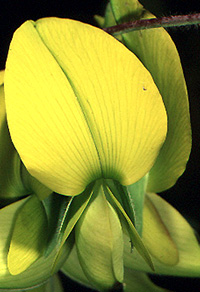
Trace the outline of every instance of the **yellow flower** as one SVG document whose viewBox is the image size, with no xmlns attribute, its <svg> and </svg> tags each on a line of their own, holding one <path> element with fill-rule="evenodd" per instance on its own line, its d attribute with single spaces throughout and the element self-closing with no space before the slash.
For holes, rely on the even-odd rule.
<svg viewBox="0 0 200 292">
<path fill-rule="evenodd" d="M 116 211 L 117 207 L 124 217 L 130 229 L 131 239 L 139 251 L 150 265 L 152 265 L 150 258 L 138 235 L 131 221 L 120 204 L 104 185 L 104 179 L 111 179 L 123 185 L 130 185 L 142 178 L 152 167 L 166 136 L 167 128 L 167 117 L 162 98 L 150 74 L 134 54 L 116 40 L 99 29 L 73 20 L 50 18 L 46 18 L 35 22 L 29 21 L 25 23 L 15 32 L 10 47 L 6 65 L 5 80 L 5 95 L 8 124 L 12 140 L 23 162 L 30 174 L 54 192 L 69 196 L 77 195 L 83 192 L 91 183 L 96 182 L 84 210 L 77 216 L 75 211 L 73 224 L 67 224 L 61 247 L 77 221 L 75 229 L 77 250 L 79 254 L 80 261 L 88 277 L 93 284 L 100 289 L 106 289 L 123 280 L 123 249 L 122 228 Z M 23 266 L 19 268 L 14 259 L 15 253 L 18 249 L 16 238 L 22 238 L 20 225 L 12 238 L 8 258 L 9 271 L 16 275 L 23 271 Z M 39 252 L 29 254 L 31 259 L 26 262 L 27 268 L 37 257 Z M 97 228 L 97 224 L 93 224 L 93 215 L 103 228 Z M 108 195 L 114 200 L 115 208 L 108 202 Z M 93 266 L 96 262 L 99 268 L 94 271 Z M 19 249 L 24 254 L 25 247 Z M 29 240 L 25 248 L 29 248 Z"/>
<path fill-rule="evenodd" d="M 29 21 L 22 25 L 15 33 L 11 43 L 6 66 L 5 81 L 6 108 L 9 128 L 13 142 L 23 162 L 30 173 L 45 185 L 56 192 L 67 195 L 76 195 L 80 193 L 92 182 L 100 178 L 110 178 L 118 181 L 123 185 L 129 185 L 135 182 L 145 175 L 152 167 L 166 136 L 167 126 L 167 120 L 164 104 L 157 88 L 150 74 L 137 58 L 119 42 L 99 29 L 73 20 L 50 18 L 46 18 L 35 22 Z"/>
<path fill-rule="evenodd" d="M 87 278 L 93 286 L 102 291 L 112 287 L 118 282 L 123 282 L 123 248 L 124 244 L 122 228 L 128 229 L 130 237 L 136 248 L 152 268 L 152 262 L 134 227 L 134 216 L 121 199 L 127 200 L 129 187 L 123 189 L 122 185 L 131 187 L 150 171 L 150 189 L 155 184 L 161 159 L 159 157 L 168 142 L 161 148 L 166 138 L 168 121 L 163 99 L 151 75 L 139 59 L 122 44 L 101 30 L 86 24 L 67 19 L 48 18 L 35 21 L 27 21 L 15 32 L 10 48 L 6 65 L 5 84 L 5 93 L 8 124 L 12 140 L 25 166 L 33 177 L 55 192 L 72 197 L 65 213 L 64 230 L 57 247 L 60 255 L 61 247 L 74 229 L 76 247 L 80 264 Z M 152 255 L 164 265 L 175 265 L 178 261 L 178 251 L 165 226 L 147 198 L 144 211 L 147 219 L 144 223 L 144 240 L 147 244 Z M 41 250 L 29 254 L 31 259 L 26 261 L 26 268 L 19 267 L 15 257 L 19 242 L 26 235 L 18 236 L 23 229 L 20 224 L 13 233 L 8 256 L 8 269 L 13 274 L 19 274 L 36 261 L 41 254 Z M 147 231 L 149 218 L 151 219 L 153 231 L 158 230 L 166 242 L 158 251 Z M 39 213 L 44 216 L 40 202 L 34 197 L 23 206 L 31 206 L 33 201 L 41 211 Z M 38 228 L 35 224 L 35 246 L 39 242 L 37 237 L 44 226 Z M 23 257 L 31 242 L 27 240 L 26 246 L 19 249 Z M 164 181 L 166 188 L 175 180 L 170 177 Z M 162 251 L 167 247 L 170 253 L 169 257 Z M 140 213 L 142 217 L 143 198 L 141 199 Z M 144 197 L 146 181 L 142 185 Z M 156 161 L 156 165 L 153 176 L 151 172 Z M 19 216 L 18 221 L 22 221 Z"/>
</svg>

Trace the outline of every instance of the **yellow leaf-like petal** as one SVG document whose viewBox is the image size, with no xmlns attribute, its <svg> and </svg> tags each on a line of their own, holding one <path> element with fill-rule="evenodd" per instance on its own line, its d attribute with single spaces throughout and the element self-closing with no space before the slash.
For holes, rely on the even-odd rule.
<svg viewBox="0 0 200 292">
<path fill-rule="evenodd" d="M 123 235 L 120 221 L 116 212 L 106 199 L 103 189 L 103 186 L 99 186 L 99 189 L 93 195 L 89 204 L 81 217 L 77 223 L 75 229 L 75 238 L 78 256 L 80 263 L 85 274 L 89 280 L 98 290 L 103 291 L 113 287 L 116 282 L 123 282 Z"/>
<path fill-rule="evenodd" d="M 168 290 L 166 290 L 155 285 L 148 277 L 145 273 L 142 273 L 131 269 L 125 268 L 124 279 L 125 287 L 125 291 L 128 292 L 171 292 Z M 69 257 L 62 267 L 61 271 L 67 276 L 74 280 L 75 281 L 83 285 L 92 289 L 95 289 L 86 277 L 80 265 L 75 246 L 69 256 Z"/>
<path fill-rule="evenodd" d="M 81 284 L 91 288 L 94 288 L 87 278 L 80 264 L 79 258 L 78 258 L 76 246 L 74 244 L 74 246 L 69 256 L 63 265 L 61 269 L 62 272 L 68 277 Z"/>
<path fill-rule="evenodd" d="M 160 261 L 154 258 L 155 271 L 160 274 L 167 275 L 181 276 L 192 277 L 199 277 L 200 273 L 200 247 L 198 242 L 194 234 L 194 230 L 192 228 L 176 209 L 175 209 L 158 195 L 152 193 L 147 195 L 147 198 L 150 199 L 152 204 L 153 204 L 167 229 L 173 242 L 174 242 L 179 254 L 179 259 L 177 265 L 170 265 Z M 125 236 L 125 266 L 140 271 L 152 272 L 149 267 L 146 267 L 135 250 L 130 255 L 130 247 L 129 238 Z M 166 243 L 159 241 L 157 245 L 158 250 L 162 248 L 166 248 Z M 148 220 L 147 207 L 144 210 L 144 220 Z M 148 230 L 144 231 L 148 233 Z M 155 245 L 156 247 L 156 240 Z"/>
<path fill-rule="evenodd" d="M 45 282 L 51 275 L 51 268 L 54 261 L 57 250 L 55 249 L 50 253 L 48 257 L 43 256 L 35 262 L 26 270 L 22 273 L 14 276 L 10 274 L 8 269 L 7 262 L 7 258 L 9 247 L 11 236 L 12 238 L 14 224 L 17 216 L 24 203 L 28 201 L 32 197 L 29 197 L 11 204 L 1 209 L 0 210 L 0 264 L 0 289 L 6 289 L 10 290 L 11 289 L 16 290 L 29 288 L 40 284 Z M 59 270 L 65 260 L 68 253 L 68 249 L 64 249 L 61 257 L 56 268 L 56 272 Z"/>
<path fill-rule="evenodd" d="M 16 275 L 21 273 L 24 271 L 39 258 L 42 254 L 47 236 L 47 220 L 43 206 L 36 196 L 31 196 L 25 203 L 19 211 L 16 219 L 14 228 L 9 249 L 7 261 L 9 271 L 12 275 Z"/>
<path fill-rule="evenodd" d="M 166 114 L 160 95 L 149 73 L 137 58 L 119 42 L 99 29 L 76 21 L 56 18 L 45 18 L 34 23 L 29 21 L 22 25 L 15 34 L 11 45 L 6 68 L 5 86 L 8 121 L 13 141 L 25 165 L 30 173 L 50 188 L 60 193 L 74 195 L 79 193 L 92 181 L 100 177 L 116 179 L 125 185 L 131 184 L 141 178 L 152 166 L 157 156 L 166 134 Z"/>
<path fill-rule="evenodd" d="M 150 199 L 146 195 L 144 207 L 143 230 L 143 240 L 144 244 L 148 247 L 149 252 L 158 260 L 164 264 L 169 265 L 174 265 L 178 263 L 179 257 L 177 248 L 171 236 L 160 215 L 153 204 Z"/>
</svg>

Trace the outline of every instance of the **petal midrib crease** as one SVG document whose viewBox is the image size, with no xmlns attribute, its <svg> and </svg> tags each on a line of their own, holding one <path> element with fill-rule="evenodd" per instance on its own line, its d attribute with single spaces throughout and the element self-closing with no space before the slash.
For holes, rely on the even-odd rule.
<svg viewBox="0 0 200 292">
<path fill-rule="evenodd" d="M 94 180 L 101 178 L 108 178 L 107 175 L 109 173 L 114 172 L 115 179 L 119 179 L 120 181 L 120 175 L 113 170 L 113 166 L 109 164 L 111 162 L 107 160 L 105 164 L 106 170 L 104 170 L 102 164 L 102 159 L 107 156 L 106 155 L 104 149 L 105 151 L 105 145 L 104 145 L 102 140 L 101 139 L 101 135 L 100 130 L 104 132 L 107 136 L 107 132 L 102 129 L 106 128 L 105 122 L 101 129 L 98 129 L 98 124 L 95 119 L 95 115 L 93 113 L 93 109 L 88 99 L 87 101 L 88 105 L 91 111 L 94 122 L 91 122 L 91 118 L 86 107 L 82 101 L 80 94 L 77 89 L 69 75 L 69 73 L 65 70 L 64 69 L 62 65 L 62 62 L 60 62 L 58 57 L 53 50 L 51 50 L 43 38 L 41 34 L 39 29 L 37 29 L 37 22 L 35 26 L 35 27 L 38 33 L 38 34 L 44 45 L 48 50 L 64 74 L 72 89 L 74 93 L 74 97 L 75 97 L 78 103 L 85 120 L 90 134 L 95 148 L 98 159 L 99 166 L 101 171 L 100 175 L 94 176 Z M 98 146 L 95 140 L 95 135 L 92 129 L 93 125 L 97 125 L 96 130 L 98 132 L 98 136 L 100 139 L 101 146 L 101 150 L 104 152 L 102 156 L 99 151 Z M 106 149 L 109 151 L 112 147 L 113 143 L 112 145 L 107 145 Z M 78 54 L 75 56 L 81 60 L 80 56 Z M 99 111 L 102 111 L 100 104 L 99 105 Z M 112 132 L 110 130 L 109 132 L 110 136 L 112 136 Z M 107 137 L 106 142 L 109 143 L 109 139 Z M 110 154 L 109 156 L 114 158 L 112 154 L 110 152 L 111 156 Z M 88 57 L 90 56 L 87 53 Z M 98 76 L 94 76 L 97 77 L 98 80 Z M 109 117 L 109 113 L 107 116 Z M 112 178 L 114 177 L 109 177 Z"/>
<path fill-rule="evenodd" d="M 101 163 L 100 156 L 97 146 L 94 139 L 90 124 L 88 120 L 88 117 L 86 113 L 86 109 L 85 109 L 80 97 L 72 81 L 65 70 L 63 69 L 62 65 L 56 57 L 56 56 L 53 51 L 51 51 L 49 47 L 45 42 L 40 32 L 37 28 L 37 25 L 36 22 L 34 26 L 37 31 L 40 38 L 43 44 L 47 49 L 54 59 L 58 65 L 61 70 L 64 74 L 71 87 L 71 88 L 74 93 L 74 97 L 77 101 L 78 103 L 85 120 L 90 134 L 98 157 L 100 169 L 101 169 L 101 175 L 100 177 L 96 177 L 93 179 L 97 179 L 103 177 L 103 172 Z"/>
</svg>

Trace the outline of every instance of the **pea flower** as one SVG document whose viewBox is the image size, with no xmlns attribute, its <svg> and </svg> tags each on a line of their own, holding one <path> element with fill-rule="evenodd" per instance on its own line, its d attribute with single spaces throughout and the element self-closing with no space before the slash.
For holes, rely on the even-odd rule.
<svg viewBox="0 0 200 292">
<path fill-rule="evenodd" d="M 7 252 L 7 278 L 9 273 L 23 282 L 22 288 L 27 287 L 23 276 L 49 264 L 48 270 L 37 280 L 38 274 L 31 280 L 33 285 L 39 284 L 50 275 L 52 264 L 54 271 L 64 263 L 63 271 L 76 280 L 102 291 L 106 291 L 127 281 L 126 291 L 134 291 L 141 282 L 149 286 L 152 291 L 162 291 L 150 282 L 144 272 L 157 272 L 165 274 L 187 274 L 185 266 L 192 251 L 182 246 L 189 234 L 191 244 L 199 252 L 191 229 L 179 214 L 160 198 L 153 194 L 145 194 L 147 190 L 153 192 L 171 187 L 183 171 L 189 154 L 190 140 L 188 117 L 188 106 L 183 110 L 187 104 L 185 83 L 178 59 L 178 86 L 185 99 L 176 104 L 180 107 L 175 110 L 169 85 L 177 83 L 160 73 L 163 63 L 160 58 L 159 68 L 152 62 L 157 54 L 147 57 L 147 63 L 140 57 L 141 61 L 122 44 L 99 29 L 73 20 L 53 18 L 46 18 L 35 22 L 27 21 L 15 33 L 11 43 L 6 66 L 5 81 L 5 96 L 8 125 L 13 143 L 24 165 L 25 181 L 29 183 L 29 197 L 1 209 L 5 212 L 13 207 L 18 214 Z M 180 151 L 180 140 L 184 136 L 188 150 Z M 31 229 L 24 231 L 23 220 L 28 217 Z M 183 116 L 182 128 L 174 123 L 177 117 Z M 178 231 L 174 231 L 175 221 L 168 220 L 169 213 L 177 221 Z M 190 267 L 191 274 L 199 271 L 199 265 Z M 181 226 L 185 226 L 185 231 L 179 239 Z M 130 47 L 134 42 L 128 38 L 124 37 Z M 176 156 L 182 163 L 177 168 Z M 16 253 L 20 253 L 21 263 L 16 258 Z M 136 55 L 145 44 L 141 43 Z M 42 233 L 44 245 L 40 246 Z M 117 13 L 114 0 L 113 11 Z M 130 280 L 135 279 L 135 288 Z M 149 51 L 150 56 L 153 49 L 149 46 Z M 162 32 L 163 39 L 167 36 Z M 133 253 L 130 252 L 133 244 Z M 14 216 L 10 221 L 11 226 Z"/>
<path fill-rule="evenodd" d="M 51 19 L 40 20 L 36 23 L 26 22 L 15 34 L 12 41 L 6 67 L 5 82 L 6 106 L 9 129 L 15 146 L 25 166 L 31 174 L 50 189 L 61 194 L 74 196 L 82 193 L 87 186 L 96 181 L 94 190 L 88 192 L 94 194 L 93 199 L 97 196 L 97 201 L 101 196 L 103 202 L 110 213 L 107 220 L 114 220 L 113 226 L 118 226 L 116 238 L 111 240 L 121 241 L 122 232 L 118 217 L 113 208 L 107 202 L 103 188 L 102 179 L 112 179 L 123 185 L 130 185 L 145 175 L 153 165 L 166 135 L 167 123 L 165 108 L 158 90 L 154 83 L 150 74 L 135 56 L 116 40 L 98 29 L 71 20 Z M 28 65 L 33 62 L 35 66 L 34 70 L 29 70 Z M 89 55 L 88 46 L 93 48 Z M 52 36 L 59 32 L 60 36 Z M 72 46 L 77 47 L 77 53 Z M 61 37 L 61 42 L 56 41 Z M 130 137 L 131 131 L 135 132 Z M 99 201 L 97 208 L 101 205 Z M 74 37 L 76 31 L 76 40 Z"/>
</svg>

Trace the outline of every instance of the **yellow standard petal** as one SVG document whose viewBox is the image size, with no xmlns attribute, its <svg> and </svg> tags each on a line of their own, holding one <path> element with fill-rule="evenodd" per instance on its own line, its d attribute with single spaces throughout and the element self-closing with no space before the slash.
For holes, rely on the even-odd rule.
<svg viewBox="0 0 200 292">
<path fill-rule="evenodd" d="M 35 22 L 29 21 L 22 25 L 15 33 L 11 44 L 6 67 L 5 86 L 8 121 L 13 141 L 25 165 L 31 174 L 56 192 L 67 194 L 79 194 L 92 181 L 100 177 L 113 178 L 125 185 L 132 184 L 150 170 L 158 154 L 160 148 L 165 138 L 167 125 L 165 109 L 160 94 L 149 73 L 137 58 L 119 42 L 99 29 L 73 20 L 53 18 L 46 18 Z"/>
</svg>

